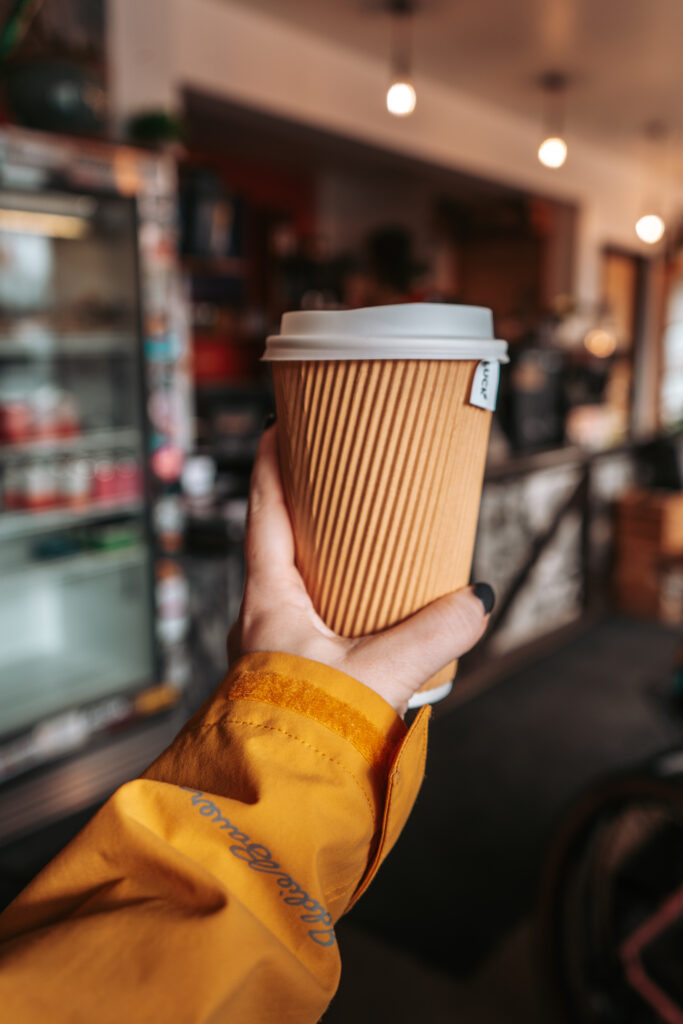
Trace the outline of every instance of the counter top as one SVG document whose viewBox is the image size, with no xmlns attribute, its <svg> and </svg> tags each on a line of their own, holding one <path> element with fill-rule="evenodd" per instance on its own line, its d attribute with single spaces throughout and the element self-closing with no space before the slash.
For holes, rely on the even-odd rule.
<svg viewBox="0 0 683 1024">
<path fill-rule="evenodd" d="M 584 464 L 604 458 L 629 453 L 659 441 L 673 440 L 676 435 L 669 433 L 658 433 L 637 438 L 633 438 L 608 448 L 593 451 L 574 445 L 569 445 L 522 454 L 512 454 L 506 459 L 488 459 L 485 470 L 485 480 L 496 480 L 511 476 L 519 476 L 573 463 Z"/>
</svg>

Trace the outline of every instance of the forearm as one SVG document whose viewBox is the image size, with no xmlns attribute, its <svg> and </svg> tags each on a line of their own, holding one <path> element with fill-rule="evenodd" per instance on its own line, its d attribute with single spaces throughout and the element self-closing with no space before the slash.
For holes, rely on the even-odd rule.
<svg viewBox="0 0 683 1024">
<path fill-rule="evenodd" d="M 352 679 L 316 663 L 283 655 L 252 655 L 242 660 L 170 747 L 141 778 L 122 787 L 84 830 L 0 918 L 1 999 L 22 1020 L 58 1019 L 60 1005 L 69 1020 L 157 1020 L 166 1012 L 175 1021 L 231 1020 L 250 1021 L 317 1021 L 336 988 L 340 964 L 332 925 L 366 884 L 397 836 L 412 805 L 423 774 L 426 714 L 409 731 L 382 699 Z"/>
</svg>

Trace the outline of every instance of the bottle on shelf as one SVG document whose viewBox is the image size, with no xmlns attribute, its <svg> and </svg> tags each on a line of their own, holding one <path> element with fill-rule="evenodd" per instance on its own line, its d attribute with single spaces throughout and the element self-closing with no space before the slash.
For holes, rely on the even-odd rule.
<svg viewBox="0 0 683 1024">
<path fill-rule="evenodd" d="M 59 396 L 56 407 L 55 436 L 61 438 L 69 438 L 76 437 L 81 431 L 81 425 L 78 405 L 74 396 L 68 392 L 62 391 Z"/>
<path fill-rule="evenodd" d="M 23 496 L 22 507 L 30 511 L 40 511 L 55 507 L 58 503 L 57 471 L 55 463 L 46 459 L 36 459 L 27 464 L 23 479 Z"/>
<path fill-rule="evenodd" d="M 172 559 L 164 559 L 158 563 L 156 571 L 156 600 L 158 612 L 157 627 L 157 635 L 164 646 L 169 647 L 180 642 L 185 636 L 189 627 L 189 584 L 180 567 Z"/>
<path fill-rule="evenodd" d="M 181 551 L 183 545 L 185 525 L 185 515 L 181 495 L 170 492 L 159 497 L 153 508 L 153 517 L 157 542 L 160 550 L 168 554 L 176 554 Z"/>
<path fill-rule="evenodd" d="M 205 455 L 196 455 L 186 458 L 181 477 L 181 487 L 189 511 L 201 513 L 209 510 L 213 504 L 216 475 L 216 463 L 214 459 Z"/>
<path fill-rule="evenodd" d="M 48 384 L 37 389 L 32 399 L 32 413 L 33 417 L 32 430 L 32 437 L 37 440 L 48 440 L 57 437 L 57 425 L 58 421 L 57 410 L 59 399 L 59 390 Z"/>
</svg>

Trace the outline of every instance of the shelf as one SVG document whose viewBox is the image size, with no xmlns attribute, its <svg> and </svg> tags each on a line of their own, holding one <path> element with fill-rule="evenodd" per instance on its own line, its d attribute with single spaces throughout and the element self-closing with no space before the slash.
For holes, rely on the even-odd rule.
<svg viewBox="0 0 683 1024">
<path fill-rule="evenodd" d="M 90 552 L 49 560 L 24 562 L 9 569 L 3 569 L 0 579 L 0 587 L 8 583 L 16 587 L 18 580 L 23 584 L 35 580 L 43 580 L 48 577 L 76 577 L 83 578 L 121 569 L 131 565 L 138 565 L 146 559 L 148 550 L 144 544 L 136 543 L 124 548 L 111 551 Z"/>
<path fill-rule="evenodd" d="M 65 454 L 95 451 L 101 449 L 124 448 L 137 448 L 141 443 L 141 431 L 135 428 L 115 428 L 103 430 L 91 431 L 65 438 L 55 438 L 35 440 L 12 444 L 0 443 L 0 461 L 26 456 L 50 454 Z"/>
<path fill-rule="evenodd" d="M 96 658 L 72 656 L 56 653 L 44 653 L 0 665 L 0 720 L 4 735 L 36 723 L 52 715 L 141 685 L 143 681 L 142 672 L 131 677 L 130 669 L 122 668 L 116 660 L 98 662 Z"/>
<path fill-rule="evenodd" d="M 12 336 L 0 335 L 0 360 L 33 359 L 48 359 L 66 357 L 107 357 L 113 355 L 134 355 L 137 339 L 134 332 L 83 332 L 59 333 L 37 330 L 22 332 Z"/>
<path fill-rule="evenodd" d="M 59 508 L 36 512 L 26 511 L 0 513 L 0 541 L 38 533 L 68 528 L 117 516 L 128 516 L 142 513 L 144 506 L 141 498 L 132 501 L 97 503 L 83 508 L 73 509 Z"/>
</svg>

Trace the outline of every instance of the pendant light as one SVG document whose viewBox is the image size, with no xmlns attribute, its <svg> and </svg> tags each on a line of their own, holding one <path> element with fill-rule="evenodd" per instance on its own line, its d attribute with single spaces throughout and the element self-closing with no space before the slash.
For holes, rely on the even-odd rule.
<svg viewBox="0 0 683 1024">
<path fill-rule="evenodd" d="M 643 214 L 637 221 L 634 229 L 639 238 L 645 243 L 653 245 L 660 241 L 664 234 L 666 227 L 663 219 L 658 213 Z"/>
<path fill-rule="evenodd" d="M 641 205 L 642 212 L 635 224 L 635 232 L 640 240 L 649 245 L 656 245 L 665 234 L 666 226 L 664 219 L 660 212 L 661 202 L 655 202 L 650 194 Z M 646 151 L 644 162 L 646 169 L 644 174 L 648 174 L 647 165 L 654 163 L 654 159 L 647 161 L 647 157 L 661 156 L 655 151 L 665 147 L 668 140 L 668 132 L 665 125 L 658 121 L 654 121 L 645 126 L 644 133 Z M 656 165 L 661 166 L 667 164 L 668 160 L 658 159 Z M 668 152 L 660 155 L 669 156 Z"/>
<path fill-rule="evenodd" d="M 388 7 L 392 22 L 391 81 L 386 94 L 386 105 L 389 113 L 397 117 L 406 117 L 414 112 L 417 100 L 416 91 L 411 78 L 412 36 L 412 17 L 414 9 L 413 0 L 390 0 Z"/>
<path fill-rule="evenodd" d="M 552 169 L 559 169 L 565 162 L 567 157 L 568 149 L 564 134 L 565 106 L 565 100 L 567 85 L 567 77 L 562 72 L 550 71 L 543 74 L 540 78 L 539 83 L 544 95 L 544 137 L 539 146 L 537 155 L 540 162 L 545 166 Z"/>
</svg>

